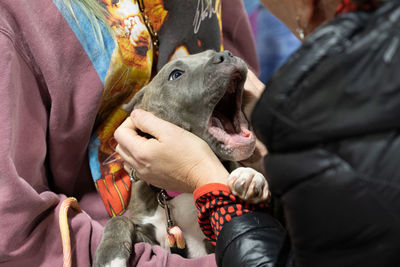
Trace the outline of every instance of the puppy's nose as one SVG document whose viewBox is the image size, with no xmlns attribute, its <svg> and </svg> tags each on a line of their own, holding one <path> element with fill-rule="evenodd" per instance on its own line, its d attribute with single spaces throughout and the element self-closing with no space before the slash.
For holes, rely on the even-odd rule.
<svg viewBox="0 0 400 267">
<path fill-rule="evenodd" d="M 233 55 L 230 51 L 226 50 L 226 51 L 219 52 L 214 55 L 213 60 L 213 64 L 219 64 L 225 62 L 230 62 L 232 60 L 233 56 Z"/>
</svg>

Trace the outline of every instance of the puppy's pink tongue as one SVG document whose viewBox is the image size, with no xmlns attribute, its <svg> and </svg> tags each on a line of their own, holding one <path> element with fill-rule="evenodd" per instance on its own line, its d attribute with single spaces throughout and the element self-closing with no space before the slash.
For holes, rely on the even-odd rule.
<svg viewBox="0 0 400 267">
<path fill-rule="evenodd" d="M 245 127 L 241 127 L 241 134 L 243 137 L 247 137 L 246 138 L 251 136 L 252 132 L 246 128 Z"/>
<path fill-rule="evenodd" d="M 243 131 L 243 128 L 240 134 L 230 134 L 228 139 L 227 140 L 226 145 L 230 145 L 234 147 L 238 146 L 245 144 L 249 144 L 253 142 L 254 137 L 252 132 L 250 131 Z"/>
</svg>

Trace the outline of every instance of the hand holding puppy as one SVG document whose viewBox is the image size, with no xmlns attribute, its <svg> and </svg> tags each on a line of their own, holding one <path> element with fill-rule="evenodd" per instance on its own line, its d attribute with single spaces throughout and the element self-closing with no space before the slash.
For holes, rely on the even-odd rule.
<svg viewBox="0 0 400 267">
<path fill-rule="evenodd" d="M 221 183 L 226 184 L 227 178 L 229 174 L 219 160 L 212 151 L 205 141 L 191 133 L 173 124 L 158 118 L 152 114 L 143 110 L 138 109 L 133 111 L 131 115 L 115 132 L 115 138 L 119 144 L 117 147 L 117 151 L 125 161 L 125 169 L 129 172 L 130 168 L 134 168 L 136 174 L 140 179 L 158 187 L 170 190 L 182 192 L 191 192 L 203 185 L 209 183 Z M 143 133 L 150 135 L 152 138 L 145 137 Z"/>
</svg>

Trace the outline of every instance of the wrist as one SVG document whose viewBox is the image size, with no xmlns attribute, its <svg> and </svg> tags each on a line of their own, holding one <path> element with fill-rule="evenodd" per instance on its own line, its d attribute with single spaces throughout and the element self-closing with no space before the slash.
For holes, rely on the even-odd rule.
<svg viewBox="0 0 400 267">
<path fill-rule="evenodd" d="M 198 172 L 202 174 L 198 177 L 197 182 L 197 184 L 196 182 L 194 189 L 195 190 L 199 188 L 208 184 L 216 184 L 214 183 L 220 184 L 227 185 L 227 181 L 229 176 L 229 173 L 221 163 L 217 164 L 219 165 L 209 167 L 208 169 L 203 172 Z"/>
<path fill-rule="evenodd" d="M 215 191 L 222 191 L 227 193 L 231 193 L 231 191 L 227 185 L 226 184 L 218 183 L 208 183 L 196 189 L 193 193 L 193 197 L 195 201 L 196 201 L 202 196 L 210 192 Z"/>
</svg>

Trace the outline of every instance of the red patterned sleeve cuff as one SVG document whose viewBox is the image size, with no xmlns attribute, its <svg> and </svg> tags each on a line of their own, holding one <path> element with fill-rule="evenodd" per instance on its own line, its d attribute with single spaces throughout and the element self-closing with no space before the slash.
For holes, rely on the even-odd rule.
<svg viewBox="0 0 400 267">
<path fill-rule="evenodd" d="M 237 216 L 256 210 L 264 210 L 268 207 L 266 203 L 254 204 L 247 203 L 238 197 L 234 196 L 226 185 L 214 183 L 216 184 L 207 184 L 195 190 L 194 195 L 195 203 L 198 210 L 198 221 L 203 232 L 208 239 L 215 245 L 219 233 L 222 229 L 224 224 Z"/>
</svg>

